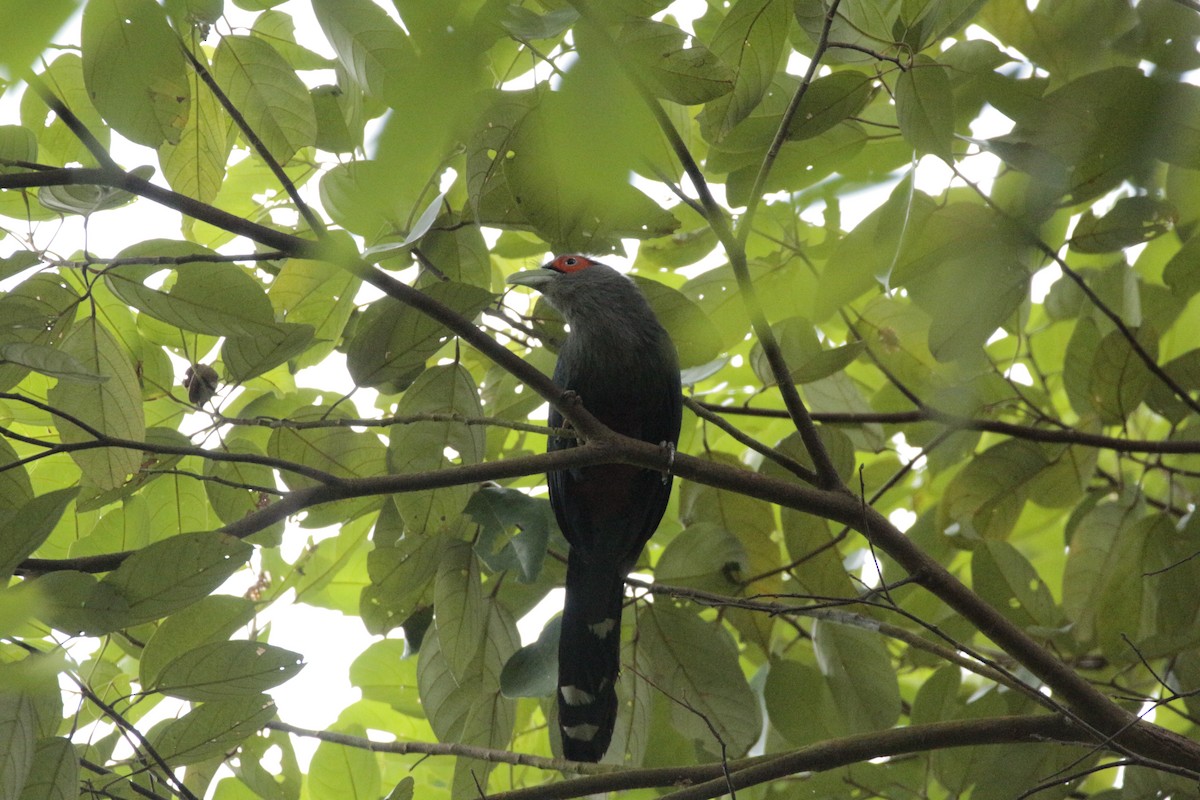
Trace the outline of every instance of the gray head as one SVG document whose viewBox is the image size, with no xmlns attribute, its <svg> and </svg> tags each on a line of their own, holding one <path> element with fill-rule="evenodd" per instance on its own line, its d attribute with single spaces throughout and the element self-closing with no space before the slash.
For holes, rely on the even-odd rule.
<svg viewBox="0 0 1200 800">
<path fill-rule="evenodd" d="M 643 295 L 630 279 L 610 267 L 583 255 L 571 254 L 559 256 L 540 268 L 516 273 L 507 279 L 507 283 L 535 288 L 560 312 L 574 331 L 583 334 L 604 332 L 610 335 L 620 335 L 619 328 L 647 326 L 653 330 L 660 327 Z"/>
</svg>

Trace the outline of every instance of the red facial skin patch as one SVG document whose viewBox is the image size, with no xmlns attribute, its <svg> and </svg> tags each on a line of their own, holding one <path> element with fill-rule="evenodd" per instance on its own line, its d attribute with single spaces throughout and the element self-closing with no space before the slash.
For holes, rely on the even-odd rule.
<svg viewBox="0 0 1200 800">
<path fill-rule="evenodd" d="M 549 268 L 562 273 L 570 273 L 577 272 L 595 264 L 596 262 L 584 256 L 571 254 L 560 256 L 554 259 L 548 266 Z"/>
</svg>

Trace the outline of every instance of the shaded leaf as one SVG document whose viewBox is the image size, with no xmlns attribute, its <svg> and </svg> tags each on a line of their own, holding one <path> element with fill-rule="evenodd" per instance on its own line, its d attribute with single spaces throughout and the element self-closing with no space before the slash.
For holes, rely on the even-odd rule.
<svg viewBox="0 0 1200 800">
<path fill-rule="evenodd" d="M 899 687 L 886 649 L 878 634 L 856 627 L 819 620 L 813 624 L 813 645 L 821 673 L 828 681 L 835 702 L 849 732 L 862 732 L 887 729 L 894 724 L 900 713 Z"/>
<path fill-rule="evenodd" d="M 917 56 L 909 69 L 901 73 L 897 80 L 895 94 L 898 122 L 902 133 L 918 154 L 932 153 L 947 163 L 952 163 L 951 147 L 954 133 L 953 95 L 948 74 L 939 64 L 924 56 Z"/>
<path fill-rule="evenodd" d="M 213 74 L 235 107 L 240 110 L 249 126 L 263 142 L 271 156 L 280 164 L 286 164 L 300 148 L 313 144 L 316 136 L 316 117 L 307 88 L 273 47 L 261 38 L 249 36 L 223 36 L 213 56 Z"/>
<path fill-rule="evenodd" d="M 212 642 L 187 652 L 164 666 L 158 676 L 156 690 L 168 695 L 191 701 L 221 700 L 243 695 L 257 695 L 290 679 L 304 666 L 302 655 L 264 643 L 252 641 Z"/>
<path fill-rule="evenodd" d="M 148 737 L 149 743 L 167 763 L 176 766 L 187 766 L 223 754 L 251 736 L 275 716 L 276 710 L 272 701 L 265 694 L 234 699 L 211 701 L 197 706 L 183 716 L 154 729 Z"/>
<path fill-rule="evenodd" d="M 95 319 L 88 319 L 76 325 L 62 342 L 61 351 L 82 365 L 87 372 L 104 377 L 104 381 L 87 383 L 60 381 L 47 393 L 50 404 L 105 436 L 127 440 L 141 440 L 145 432 L 140 386 L 127 354 L 109 331 Z M 91 484 L 102 489 L 114 489 L 121 486 L 140 467 L 141 455 L 138 450 L 106 447 L 72 451 L 71 456 Z M 63 443 L 82 444 L 96 441 L 96 437 L 80 426 L 61 417 L 55 417 L 56 425 Z"/>
<path fill-rule="evenodd" d="M 84 77 L 96 107 L 114 129 L 136 143 L 155 148 L 165 141 L 177 143 L 187 119 L 190 91 L 183 54 L 160 6 L 150 0 L 105 0 L 87 4 L 83 17 L 82 32 Z"/>
<path fill-rule="evenodd" d="M 758 738 L 761 727 L 759 706 L 738 667 L 736 647 L 726 630 L 718 623 L 707 623 L 688 611 L 676 608 L 667 603 L 656 603 L 645 608 L 638 616 L 638 627 L 641 646 L 645 649 L 651 676 L 656 686 L 675 699 L 671 704 L 671 719 L 676 728 L 685 736 L 710 752 L 722 753 L 722 742 L 730 755 L 745 753 Z M 699 652 L 706 654 L 702 659 L 694 657 Z M 714 740 L 714 731 L 721 741 Z"/>
</svg>

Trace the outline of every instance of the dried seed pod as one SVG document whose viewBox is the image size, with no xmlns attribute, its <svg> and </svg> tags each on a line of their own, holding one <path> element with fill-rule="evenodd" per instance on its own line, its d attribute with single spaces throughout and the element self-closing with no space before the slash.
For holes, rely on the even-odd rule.
<svg viewBox="0 0 1200 800">
<path fill-rule="evenodd" d="M 203 364 L 196 364 L 189 367 L 182 382 L 182 386 L 187 389 L 189 402 L 196 406 L 201 406 L 214 396 L 219 385 L 219 378 L 215 369 L 209 365 Z"/>
</svg>

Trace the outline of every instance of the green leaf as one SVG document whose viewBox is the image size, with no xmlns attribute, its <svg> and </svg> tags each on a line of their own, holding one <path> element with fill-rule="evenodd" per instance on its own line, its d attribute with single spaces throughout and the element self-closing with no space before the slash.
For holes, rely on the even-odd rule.
<svg viewBox="0 0 1200 800">
<path fill-rule="evenodd" d="M 688 587 L 724 594 L 735 594 L 741 591 L 740 580 L 750 575 L 746 550 L 743 544 L 730 532 L 713 523 L 697 522 L 684 529 L 667 545 L 655 566 L 655 581 L 668 585 Z"/>
<path fill-rule="evenodd" d="M 326 85 L 313 88 L 309 92 L 315 116 L 316 126 L 315 145 L 318 149 L 336 153 L 349 153 L 362 145 L 361 133 L 351 128 L 352 124 L 340 100 L 342 93 L 338 87 Z"/>
<path fill-rule="evenodd" d="M 910 67 L 898 77 L 895 92 L 897 118 L 901 132 L 918 154 L 933 154 L 949 164 L 953 163 L 952 146 L 954 130 L 953 95 L 949 78 L 944 68 L 926 56 L 918 55 Z"/>
<path fill-rule="evenodd" d="M 479 655 L 462 679 L 456 679 L 450 670 L 448 660 L 441 651 L 440 636 L 433 630 L 426 637 L 419 656 L 418 679 L 421 700 L 431 727 L 440 741 L 455 741 L 492 747 L 504 747 L 511 737 L 514 723 L 515 703 L 500 694 L 500 675 L 504 665 L 520 645 L 513 620 L 502 607 L 490 599 L 484 605 L 485 634 L 479 643 Z M 476 781 L 484 781 L 491 768 L 483 762 L 460 758 L 456 765 L 451 797 L 468 797 L 475 791 Z"/>
<path fill-rule="evenodd" d="M 931 352 L 939 361 L 950 361 L 977 356 L 988 339 L 1017 310 L 1027 293 L 1030 279 L 1022 234 L 1003 218 L 983 206 L 961 203 L 941 208 L 929 217 L 919 234 L 908 240 L 892 274 L 893 283 L 903 285 L 909 290 L 914 303 L 930 315 L 929 346 Z"/>
<path fill-rule="evenodd" d="M 229 379 L 243 382 L 260 375 L 296 357 L 305 350 L 313 338 L 314 330 L 312 326 L 281 323 L 273 326 L 270 334 L 263 336 L 236 335 L 227 338 L 220 354 L 226 366 Z"/>
<path fill-rule="evenodd" d="M 283 341 L 296 329 L 276 323 L 272 306 L 261 285 L 239 267 L 225 263 L 187 262 L 186 257 L 192 255 L 216 256 L 212 251 L 190 244 L 165 240 L 150 240 L 122 251 L 116 258 L 135 258 L 152 252 L 159 256 L 173 256 L 183 262 L 173 266 L 175 281 L 168 291 L 147 287 L 143 281 L 163 268 L 138 265 L 120 266 L 106 272 L 106 284 L 121 299 L 138 310 L 169 325 L 204 334 L 260 338 L 272 343 Z"/>
<path fill-rule="evenodd" d="M 21 118 L 23 125 L 37 132 L 38 148 L 37 158 L 44 163 L 62 165 L 77 162 L 87 166 L 96 166 L 95 158 L 61 118 L 54 114 L 35 92 L 25 92 L 21 100 Z M 42 74 L 43 79 L 55 88 L 56 93 L 88 128 L 106 149 L 111 143 L 111 130 L 97 111 L 85 82 L 83 60 L 77 53 L 69 52 L 57 56 Z M 42 211 L 38 218 L 51 218 L 50 212 Z M 30 212 L 22 208 L 17 216 L 23 218 Z"/>
<path fill-rule="evenodd" d="M 383 298 L 370 307 L 359 324 L 347 350 L 347 367 L 356 384 L 371 387 L 386 387 L 395 392 L 407 387 L 424 368 L 425 362 L 451 338 L 450 332 L 440 324 L 409 306 L 397 306 L 394 300 Z M 493 295 L 488 291 L 472 286 L 450 282 L 432 284 L 423 292 L 468 318 L 472 318 L 492 301 Z"/>
<path fill-rule="evenodd" d="M 76 214 L 87 216 L 96 212 L 121 207 L 133 202 L 136 196 L 128 191 L 107 186 L 80 184 L 42 186 L 38 191 L 38 200 L 41 205 L 53 211 L 63 214 Z M 147 180 L 152 177 L 155 171 L 153 167 L 143 166 L 130 171 L 136 176 Z"/>
<path fill-rule="evenodd" d="M 48 393 L 48 402 L 60 411 L 91 427 L 104 436 L 127 440 L 141 440 L 145 432 L 140 386 L 127 354 L 110 332 L 93 317 L 78 323 L 62 342 L 61 351 L 82 365 L 86 371 L 107 378 L 101 383 L 59 381 Z M 142 455 L 137 449 L 103 448 L 72 451 L 71 456 L 90 484 L 102 489 L 114 489 L 123 485 L 129 476 L 138 471 Z M 54 417 L 62 442 L 69 444 L 85 444 L 95 441 L 95 436 L 76 424 L 61 417 Z"/>
<path fill-rule="evenodd" d="M 189 71 L 190 105 L 185 124 L 180 132 L 178 142 L 164 141 L 158 148 L 158 159 L 164 177 L 173 190 L 205 203 L 213 203 L 219 193 L 234 140 L 232 121 L 213 92 L 205 85 L 194 71 Z M 207 57 L 201 52 L 193 52 L 197 59 L 207 66 Z"/>
<path fill-rule="evenodd" d="M 898 182 L 888 199 L 838 242 L 823 271 L 814 303 L 814 322 L 823 322 L 844 304 L 881 285 L 893 271 L 905 242 L 921 229 L 936 206 L 927 194 L 914 190 L 911 175 Z"/>
<path fill-rule="evenodd" d="M 86 604 L 89 611 L 114 612 L 127 617 L 126 625 L 153 620 L 184 608 L 207 596 L 244 565 L 253 550 L 250 546 L 225 534 L 214 532 L 198 532 L 178 535 L 152 544 L 136 552 L 102 580 Z"/>
<path fill-rule="evenodd" d="M 826 349 L 821 346 L 811 321 L 797 316 L 775 324 L 774 332 L 794 383 L 803 384 L 815 382 L 840 371 L 857 358 L 865 349 L 865 342 L 852 342 L 842 346 Z M 765 353 L 760 344 L 756 342 L 750 353 L 750 361 L 756 375 L 765 386 L 775 386 L 775 377 Z"/>
<path fill-rule="evenodd" d="M 414 55 L 407 36 L 382 8 L 368 0 L 314 0 L 312 7 L 317 20 L 333 48 L 341 65 L 356 82 L 377 98 L 386 99 L 398 91 L 397 84 L 405 79 Z"/>
<path fill-rule="evenodd" d="M 645 649 L 653 682 L 667 691 L 679 702 L 671 703 L 671 722 L 681 734 L 709 752 L 722 753 L 721 743 L 715 740 L 711 724 L 731 757 L 741 757 L 757 739 L 761 731 L 760 707 L 738 667 L 736 646 L 726 630 L 720 623 L 706 623 L 693 613 L 674 607 L 669 603 L 658 602 L 646 607 L 638 616 L 639 644 Z M 704 653 L 704 658 L 697 658 L 696 653 Z"/>
<path fill-rule="evenodd" d="M 286 800 L 300 796 L 303 776 L 290 735 L 283 732 L 271 730 L 262 732 L 243 741 L 238 750 L 239 757 L 236 763 L 230 765 L 233 772 L 256 797 L 265 800 Z"/>
<path fill-rule="evenodd" d="M 361 599 L 361 614 L 368 630 L 376 634 L 385 633 L 401 625 L 421 607 L 441 561 L 441 552 L 446 538 L 438 536 L 401 536 L 404 524 L 394 503 L 385 503 L 380 513 L 374 534 L 375 548 L 368 554 L 367 565 L 371 584 L 363 589 Z"/>
<path fill-rule="evenodd" d="M 215 756 L 220 756 L 250 737 L 276 715 L 276 708 L 270 698 L 263 694 L 233 699 L 212 701 L 197 706 L 183 716 L 154 729 L 147 738 L 151 747 L 171 766 L 182 766 L 197 764 Z"/>
<path fill-rule="evenodd" d="M 1090 511 L 1080 522 L 1071 538 L 1063 580 L 1063 609 L 1074 623 L 1071 635 L 1084 647 L 1098 645 L 1109 657 L 1134 658 L 1121 635 L 1137 641 L 1144 594 L 1147 588 L 1140 570 L 1146 538 L 1156 521 L 1154 517 L 1141 517 L 1137 508 L 1114 502 L 1103 502 Z"/>
<path fill-rule="evenodd" d="M 396 710 L 408 716 L 420 719 L 424 718 L 417 687 L 417 659 L 408 656 L 406 642 L 395 639 L 387 639 L 371 643 L 350 665 L 349 675 L 351 684 L 361 691 L 364 699 L 386 703 Z"/>
<path fill-rule="evenodd" d="M 55 34 L 78 9 L 78 0 L 50 0 L 32 7 L 20 0 L 3 0 L 0 4 L 0 18 L 20 21 L 20 25 L 11 25 L 0 28 L 0 71 L 9 77 L 22 75 L 51 41 Z"/>
<path fill-rule="evenodd" d="M 1062 624 L 1061 613 L 1057 608 L 1049 588 L 1026 558 L 1015 548 L 1004 541 L 984 541 L 972 554 L 972 586 L 980 596 L 1012 621 L 1026 628 L 1033 626 L 1045 629 L 1057 628 Z"/>
<path fill-rule="evenodd" d="M 477 388 L 471 374 L 460 364 L 433 367 L 422 373 L 405 393 L 397 407 L 397 414 L 412 420 L 392 427 L 389 432 L 388 467 L 390 472 L 413 474 L 441 469 L 449 466 L 477 464 L 484 459 L 485 439 L 482 427 L 459 421 L 483 416 Z M 470 497 L 471 486 L 457 486 L 421 492 L 409 492 L 396 496 L 393 501 L 404 520 L 406 535 L 431 535 L 456 531 L 462 522 L 462 512 Z M 442 420 L 426 419 L 441 414 Z"/>
<path fill-rule="evenodd" d="M 709 43 L 710 50 L 734 72 L 734 92 L 722 96 L 707 104 L 700 120 L 706 137 L 711 141 L 720 141 L 759 104 L 770 85 L 783 52 L 788 32 L 790 4 L 781 0 L 738 0 L 728 11 Z"/>
<path fill-rule="evenodd" d="M 438 266 L 439 271 L 451 280 L 489 289 L 493 279 L 488 247 L 480 228 L 475 225 L 463 225 L 450 216 L 443 215 L 434 220 L 434 225 L 422 238 L 420 248 L 425 257 Z"/>
<path fill-rule="evenodd" d="M 0 511 L 0 525 L 4 526 L 6 533 L 0 540 L 0 577 L 11 576 L 16 567 L 42 544 L 54 529 L 65 510 L 78 493 L 78 487 L 70 487 L 34 497 L 21 506 L 10 511 Z"/>
<path fill-rule="evenodd" d="M 720 337 L 708 316 L 699 306 L 684 294 L 657 281 L 649 280 L 635 274 L 632 278 L 647 299 L 660 322 L 670 335 L 677 348 L 681 365 L 685 367 L 708 363 L 720 355 L 722 348 Z"/>
<path fill-rule="evenodd" d="M 1151 384 L 1145 399 L 1147 406 L 1174 423 L 1180 422 L 1192 414 L 1191 410 L 1162 380 L 1155 380 Z M 1163 370 L 1179 385 L 1190 393 L 1200 390 L 1200 349 L 1192 349 L 1163 365 Z"/>
<path fill-rule="evenodd" d="M 1009 534 L 1025 504 L 1030 486 L 1050 463 L 1044 452 L 1035 443 L 1013 439 L 999 443 L 970 460 L 945 489 L 938 515 L 938 524 L 943 531 L 954 521 L 963 527 L 962 534 L 971 538 L 1002 539 Z"/>
<path fill-rule="evenodd" d="M 54 346 L 62 351 L 62 340 L 75 318 L 79 297 L 67 287 L 61 277 L 47 274 L 38 274 L 24 281 L 9 292 L 0 296 L 0 339 L 6 342 L 23 342 Z M 14 365 L 0 365 L 0 389 L 6 390 L 20 382 L 28 373 L 28 369 Z"/>
<path fill-rule="evenodd" d="M 92 372 L 80 361 L 66 352 L 42 344 L 22 342 L 0 343 L 0 363 L 8 363 L 18 365 L 51 377 L 86 383 L 101 383 L 108 380 L 107 376 Z"/>
<path fill-rule="evenodd" d="M 650 238 L 671 234 L 680 224 L 674 216 L 629 183 L 629 168 L 668 163 L 659 132 L 618 71 L 602 69 L 606 65 L 585 60 L 567 74 L 561 90 L 547 95 L 524 116 L 512 121 L 513 133 L 504 140 L 505 150 L 492 147 L 494 168 L 501 169 L 515 206 L 508 211 L 521 217 L 555 250 L 602 253 L 615 251 L 623 237 Z M 593 98 L 600 96 L 609 97 L 612 103 L 624 103 L 631 113 L 619 115 L 608 114 Z M 579 135 L 580 129 L 590 132 L 585 138 Z"/>
<path fill-rule="evenodd" d="M 772 659 L 763 692 L 767 712 L 771 725 L 793 745 L 801 746 L 829 740 L 845 735 L 845 725 L 828 683 L 817 669 L 787 659 Z"/>
<path fill-rule="evenodd" d="M 500 677 L 500 687 L 504 696 L 509 698 L 532 697 L 550 697 L 556 689 L 558 669 L 558 650 L 561 626 L 561 615 L 555 615 L 543 628 L 536 641 L 516 651 L 505 664 Z"/>
<path fill-rule="evenodd" d="M 834 700 L 850 733 L 889 729 L 899 717 L 901 703 L 898 684 L 887 649 L 878 634 L 860 628 L 819 620 L 813 623 L 813 645 L 820 671 L 829 683 Z"/>
<path fill-rule="evenodd" d="M 4 767 L 0 772 L 0 796 L 7 798 L 19 797 L 33 766 L 36 748 L 36 720 L 33 702 L 26 693 L 7 691 L 0 693 L 0 750 L 3 754 L 0 760 Z"/>
<path fill-rule="evenodd" d="M 1173 206 L 1166 202 L 1149 196 L 1121 197 L 1107 213 L 1097 218 L 1090 208 L 1086 210 L 1074 228 L 1070 242 L 1071 250 L 1082 253 L 1113 252 L 1148 241 L 1162 235 L 1172 228 L 1175 211 Z"/>
<path fill-rule="evenodd" d="M 65 800 L 78 794 L 80 774 L 80 761 L 75 747 L 69 739 L 64 737 L 48 737 L 38 741 L 35 751 L 32 764 L 25 782 L 24 790 L 20 795 L 21 800 Z"/>
<path fill-rule="evenodd" d="M 1112 331 L 1101 339 L 1096 350 L 1089 382 L 1089 397 L 1092 405 L 1106 424 L 1121 424 L 1142 402 L 1155 378 L 1122 331 Z M 1132 331 L 1137 341 L 1152 360 L 1157 356 L 1157 335 L 1148 325 Z"/>
<path fill-rule="evenodd" d="M 385 473 L 385 453 L 383 444 L 377 438 L 360 436 L 346 426 L 305 428 L 275 428 L 269 437 L 267 451 L 269 455 L 342 477 L 365 477 Z M 293 413 L 290 418 L 299 421 L 314 421 L 348 419 L 348 414 L 331 406 L 323 405 L 306 407 Z M 289 487 L 298 488 L 315 485 L 315 479 L 285 471 L 282 478 Z M 340 517 L 343 523 L 348 517 Z"/>
<path fill-rule="evenodd" d="M 901 17 L 896 26 L 905 25 L 904 35 L 899 39 L 909 45 L 913 51 L 923 50 L 930 44 L 941 40 L 953 34 L 975 16 L 987 0 L 916 0 L 916 2 L 902 2 L 901 7 Z"/>
<path fill-rule="evenodd" d="M 570 7 L 554 9 L 540 15 L 533 11 L 514 4 L 506 7 L 501 23 L 505 30 L 517 38 L 526 41 L 557 38 L 567 31 L 579 17 L 579 12 Z"/>
<path fill-rule="evenodd" d="M 873 90 L 871 76 L 852 70 L 844 70 L 815 78 L 808 87 L 794 117 L 790 121 L 787 132 L 788 139 L 795 141 L 814 138 L 826 132 L 839 123 L 859 113 L 867 103 Z"/>
<path fill-rule="evenodd" d="M 0 259 L 0 280 L 8 278 L 40 263 L 40 259 L 37 254 L 28 250 L 19 250 Z M 0 154 L 4 144 L 0 141 Z M 0 167 L 0 174 L 4 171 Z"/>
<path fill-rule="evenodd" d="M 480 651 L 486 631 L 487 618 L 483 610 L 484 604 L 478 564 L 469 542 L 453 541 L 443 547 L 434 585 L 435 623 L 442 652 L 451 673 L 459 682 L 463 681 Z"/>
<path fill-rule="evenodd" d="M 223 641 L 252 619 L 255 611 L 253 603 L 245 598 L 225 595 L 213 595 L 203 598 L 166 618 L 146 644 L 139 662 L 139 680 L 148 689 L 158 686 L 163 669 L 177 661 L 185 654 L 205 644 Z"/>
<path fill-rule="evenodd" d="M 256 695 L 287 681 L 304 667 L 303 657 L 296 653 L 264 643 L 252 641 L 228 641 L 209 643 L 187 652 L 165 665 L 158 676 L 158 683 L 154 688 L 161 693 L 191 701 L 223 700 L 242 695 Z"/>
<path fill-rule="evenodd" d="M 350 747 L 331 742 L 320 742 L 314 752 L 309 768 L 307 786 L 312 800 L 365 800 L 369 798 L 379 798 L 382 792 L 382 784 L 379 763 L 375 754 L 365 749 Z M 355 724 L 338 731 L 353 736 L 366 737 L 366 730 Z"/>
<path fill-rule="evenodd" d="M 0 438 L 0 463 L 8 467 L 0 473 L 0 517 L 7 517 L 27 504 L 34 496 L 29 474 L 24 467 L 17 465 L 19 459 L 15 451 L 6 439 Z"/>
<path fill-rule="evenodd" d="M 495 572 L 513 570 L 522 583 L 532 583 L 538 579 L 546 555 L 550 532 L 555 523 L 552 511 L 547 500 L 540 498 L 533 498 L 519 490 L 501 487 L 485 486 L 473 494 L 463 510 L 481 529 L 474 551 L 488 568 Z"/>
<path fill-rule="evenodd" d="M 150 0 L 102 0 L 86 4 L 82 24 L 82 43 L 84 77 L 96 107 L 113 128 L 132 141 L 153 148 L 165 142 L 178 143 L 187 119 L 191 92 L 187 76 L 184 56 L 161 7 Z"/>
<path fill-rule="evenodd" d="M 634 19 L 623 25 L 617 37 L 617 44 L 623 55 L 633 59 L 643 77 L 659 97 L 685 105 L 706 103 L 732 91 L 734 87 L 734 70 L 725 65 L 704 45 L 694 40 L 688 43 L 690 37 L 676 26 L 648 19 Z"/>
<path fill-rule="evenodd" d="M 315 142 L 317 130 L 316 116 L 307 88 L 279 53 L 263 39 L 250 36 L 224 36 L 220 41 L 213 58 L 213 75 L 235 107 L 240 110 L 249 126 L 259 137 L 278 164 L 287 164 L 298 150 Z"/>
<path fill-rule="evenodd" d="M 295 35 L 295 23 L 291 15 L 277 10 L 270 10 L 258 15 L 254 22 L 251 32 L 254 36 L 267 42 L 281 55 L 286 59 L 292 68 L 299 70 L 332 69 L 335 65 L 335 60 L 324 57 L 298 44 Z"/>
<path fill-rule="evenodd" d="M 950 665 L 935 670 L 932 675 L 923 682 L 913 702 L 911 717 L 914 725 L 936 723 L 960 718 L 963 714 L 963 704 L 958 697 L 962 682 L 959 669 Z"/>
<path fill-rule="evenodd" d="M 205 464 L 205 475 L 215 480 L 205 481 L 204 487 L 209 503 L 222 523 L 231 524 L 260 509 L 273 496 L 265 490 L 276 488 L 273 472 L 269 467 L 242 462 L 208 460 Z M 230 452 L 259 456 L 264 455 L 261 451 L 244 440 L 227 440 L 226 445 Z M 263 530 L 282 533 L 282 523 Z"/>
<path fill-rule="evenodd" d="M 1101 339 L 1097 324 L 1089 317 L 1082 317 L 1076 322 L 1067 346 L 1063 362 L 1063 374 L 1064 388 L 1071 405 L 1078 415 L 1094 417 L 1095 411 L 1093 404 L 1092 383 L 1094 374 L 1092 367 L 1095 362 Z"/>
<path fill-rule="evenodd" d="M 884 46 L 890 46 L 895 40 L 894 32 L 897 26 L 901 0 L 845 0 L 840 5 L 829 34 L 830 40 L 865 47 L 872 50 Z M 794 9 L 795 16 L 801 27 L 813 42 L 817 42 L 822 33 L 828 9 L 824 0 L 797 0 Z M 844 62 L 867 61 L 872 59 L 869 55 L 847 49 L 836 48 L 827 52 L 826 56 L 832 60 Z"/>
</svg>

